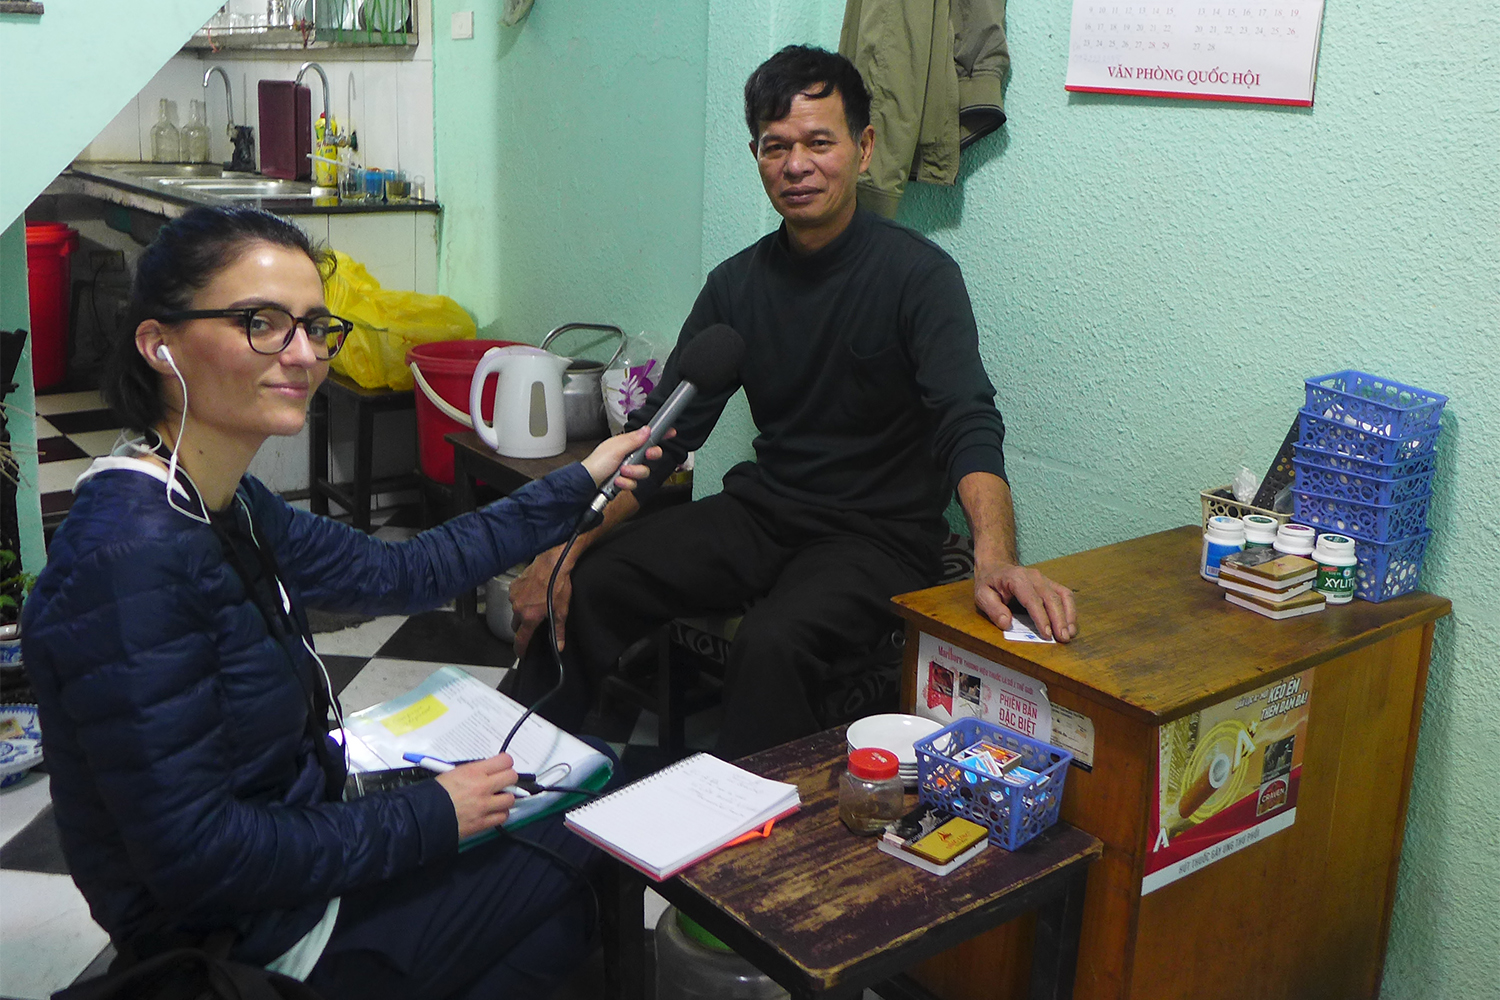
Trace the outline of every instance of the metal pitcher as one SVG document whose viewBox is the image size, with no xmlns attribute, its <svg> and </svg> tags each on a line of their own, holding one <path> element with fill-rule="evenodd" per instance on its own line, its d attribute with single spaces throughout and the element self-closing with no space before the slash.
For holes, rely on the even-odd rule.
<svg viewBox="0 0 1500 1000">
<path fill-rule="evenodd" d="M 582 329 L 613 333 L 619 337 L 619 346 L 609 361 L 603 363 L 582 358 L 570 359 L 565 375 L 563 390 L 564 418 L 568 440 L 591 440 L 607 437 L 609 433 L 604 407 L 602 387 L 602 376 L 605 370 L 617 360 L 626 347 L 626 335 L 619 327 L 608 324 L 578 322 L 564 324 L 550 331 L 539 345 L 545 350 L 553 339 L 565 332 Z"/>
</svg>

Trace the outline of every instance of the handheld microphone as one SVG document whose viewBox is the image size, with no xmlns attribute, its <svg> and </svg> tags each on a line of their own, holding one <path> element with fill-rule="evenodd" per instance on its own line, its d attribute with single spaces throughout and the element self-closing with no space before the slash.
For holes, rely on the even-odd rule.
<svg viewBox="0 0 1500 1000">
<path fill-rule="evenodd" d="M 712 394 L 727 388 L 737 375 L 744 350 L 744 340 L 734 329 L 724 324 L 714 324 L 704 329 L 683 348 L 680 363 L 681 377 L 677 386 L 647 424 L 650 434 L 647 441 L 627 457 L 621 465 L 640 464 L 648 450 L 659 443 L 684 410 L 700 392 Z M 602 522 L 604 508 L 621 490 L 615 483 L 618 472 L 609 477 L 580 519 L 579 532 L 590 530 Z"/>
</svg>

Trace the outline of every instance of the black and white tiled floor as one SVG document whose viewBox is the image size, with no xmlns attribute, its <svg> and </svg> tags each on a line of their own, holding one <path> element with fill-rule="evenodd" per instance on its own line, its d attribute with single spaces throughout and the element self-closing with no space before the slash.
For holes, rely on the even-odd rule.
<svg viewBox="0 0 1500 1000">
<path fill-rule="evenodd" d="M 107 936 L 90 918 L 86 905 L 70 879 L 58 842 L 44 765 L 21 782 L 0 792 L 0 1000 L 43 998 L 69 984 L 106 954 Z M 482 618 L 464 619 L 449 609 L 405 617 L 380 617 L 351 624 L 338 620 L 315 621 L 315 646 L 324 659 L 346 712 L 353 712 L 406 692 L 443 664 L 457 664 L 486 682 L 498 684 L 514 661 L 512 646 L 490 634 Z M 94 392 L 52 394 L 38 398 L 39 478 L 44 518 L 60 520 L 70 505 L 72 482 L 96 456 L 109 453 L 119 429 Z M 615 706 L 590 721 L 589 730 L 611 742 L 623 760 L 627 775 L 638 776 L 664 763 L 656 752 L 656 723 L 653 715 Z M 417 532 L 414 509 L 376 511 L 376 536 L 399 541 Z M 689 748 L 711 747 L 718 722 L 712 709 L 688 720 Z M 559 1000 L 581 1000 L 597 995 L 598 968 L 586 968 L 558 994 Z M 652 927 L 664 903 L 648 896 L 647 927 Z"/>
<path fill-rule="evenodd" d="M 120 432 L 119 422 L 104 404 L 96 390 L 38 394 L 36 401 L 36 430 L 39 466 L 38 484 L 44 524 L 55 525 L 71 506 L 73 483 L 96 457 L 109 454 Z"/>
</svg>

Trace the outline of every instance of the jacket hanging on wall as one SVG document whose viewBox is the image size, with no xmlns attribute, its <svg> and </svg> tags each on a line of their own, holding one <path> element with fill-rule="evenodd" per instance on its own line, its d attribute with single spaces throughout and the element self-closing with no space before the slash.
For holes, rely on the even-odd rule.
<svg viewBox="0 0 1500 1000">
<path fill-rule="evenodd" d="M 957 179 L 960 151 L 1004 124 L 1003 88 L 1010 61 L 1004 33 L 1005 0 L 847 0 L 839 50 L 859 68 L 872 95 L 871 120 L 876 130 L 876 144 L 869 168 L 859 181 L 859 204 L 887 217 L 893 217 L 908 179 L 951 186 Z"/>
</svg>

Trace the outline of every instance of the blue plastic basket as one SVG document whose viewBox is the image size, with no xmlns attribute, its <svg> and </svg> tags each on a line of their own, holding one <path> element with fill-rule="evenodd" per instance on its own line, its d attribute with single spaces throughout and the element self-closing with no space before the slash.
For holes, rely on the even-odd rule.
<svg viewBox="0 0 1500 1000">
<path fill-rule="evenodd" d="M 1375 480 L 1394 480 L 1432 473 L 1436 466 L 1437 451 L 1433 449 L 1395 463 L 1374 462 L 1350 457 L 1298 444 L 1294 446 L 1294 463 L 1299 460 L 1311 466 Z"/>
<path fill-rule="evenodd" d="M 1408 593 L 1418 586 L 1423 559 L 1431 532 L 1425 530 L 1413 536 L 1384 542 L 1364 538 L 1352 533 L 1347 534 L 1355 542 L 1355 552 L 1358 563 L 1356 571 L 1356 596 L 1364 600 L 1377 603 Z"/>
<path fill-rule="evenodd" d="M 1305 380 L 1307 412 L 1320 415 L 1337 423 L 1349 424 L 1383 436 L 1399 438 L 1416 435 L 1439 424 L 1441 411 L 1448 397 L 1398 382 L 1354 370 L 1347 370 Z"/>
<path fill-rule="evenodd" d="M 1386 464 L 1397 463 L 1426 453 L 1432 450 L 1441 431 L 1441 427 L 1428 427 L 1409 436 L 1391 437 L 1364 430 L 1358 426 L 1329 420 L 1304 409 L 1299 412 L 1299 436 L 1297 444 L 1350 458 Z"/>
<path fill-rule="evenodd" d="M 1072 755 L 1064 750 L 979 719 L 962 718 L 914 744 L 919 770 L 919 800 L 925 804 L 938 806 L 990 829 L 990 842 L 1009 851 L 1016 849 L 1057 822 L 1064 785 Z M 1037 773 L 1035 781 L 1018 786 L 953 759 L 955 754 L 983 739 L 992 741 L 1021 754 L 1021 765 Z"/>
<path fill-rule="evenodd" d="M 1324 468 L 1299 459 L 1294 459 L 1296 489 L 1329 497 L 1366 504 L 1385 505 L 1399 504 L 1430 494 L 1433 474 L 1429 472 L 1398 479 L 1367 478 L 1342 471 Z"/>
<path fill-rule="evenodd" d="M 1388 505 L 1365 504 L 1305 491 L 1298 485 L 1293 487 L 1296 500 L 1295 521 L 1321 530 L 1355 535 L 1378 541 L 1406 538 L 1424 531 L 1431 494 L 1427 493 L 1403 503 Z"/>
</svg>

